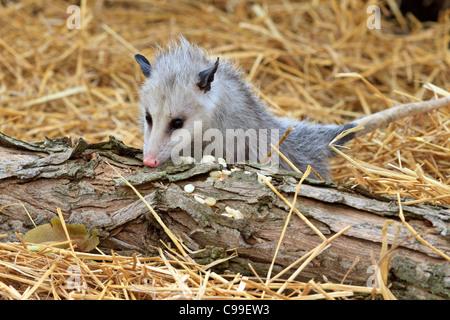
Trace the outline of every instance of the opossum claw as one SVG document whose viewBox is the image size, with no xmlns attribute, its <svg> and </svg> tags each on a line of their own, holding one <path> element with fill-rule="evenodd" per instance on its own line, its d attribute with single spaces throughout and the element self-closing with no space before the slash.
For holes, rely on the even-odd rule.
<svg viewBox="0 0 450 320">
<path fill-rule="evenodd" d="M 217 70 L 219 62 L 219 58 L 218 57 L 215 63 L 212 67 L 202 71 L 199 74 L 200 81 L 197 84 L 200 89 L 205 93 L 209 91 L 211 88 L 211 84 L 214 79 L 214 75 Z"/>
<path fill-rule="evenodd" d="M 152 68 L 150 63 L 144 56 L 140 54 L 136 54 L 134 57 L 139 64 L 141 68 L 143 73 L 147 79 L 150 75 L 151 71 Z"/>
</svg>

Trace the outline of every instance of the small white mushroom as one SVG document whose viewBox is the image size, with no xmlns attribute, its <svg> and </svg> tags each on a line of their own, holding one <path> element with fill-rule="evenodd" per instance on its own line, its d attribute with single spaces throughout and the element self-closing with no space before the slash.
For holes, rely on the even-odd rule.
<svg viewBox="0 0 450 320">
<path fill-rule="evenodd" d="M 226 205 L 225 210 L 226 212 L 231 215 L 234 213 L 234 209 L 231 208 L 227 206 Z"/>
<path fill-rule="evenodd" d="M 215 162 L 215 160 L 214 156 L 210 155 L 204 155 L 201 160 L 201 163 L 211 163 Z"/>
<path fill-rule="evenodd" d="M 244 218 L 242 214 L 239 210 L 235 210 L 234 213 L 233 217 L 235 217 L 233 218 L 237 220 L 240 219 L 244 219 Z"/>
<path fill-rule="evenodd" d="M 226 163 L 225 159 L 219 157 L 217 160 L 217 161 L 221 166 L 225 168 L 227 167 L 227 163 Z"/>
<path fill-rule="evenodd" d="M 231 174 L 231 171 L 227 170 L 223 169 L 225 170 L 222 170 L 222 173 L 227 176 Z"/>
<path fill-rule="evenodd" d="M 227 206 L 228 207 L 225 207 L 226 214 L 221 214 L 224 215 L 231 216 L 233 218 L 237 220 L 240 219 L 244 219 L 243 215 L 242 214 L 239 210 L 233 209 Z"/>
<path fill-rule="evenodd" d="M 195 186 L 191 184 L 188 184 L 184 186 L 184 191 L 190 194 L 191 193 L 195 190 Z"/>
<path fill-rule="evenodd" d="M 197 202 L 201 204 L 205 204 L 205 200 L 202 198 L 198 196 L 194 196 L 194 198 Z"/>
<path fill-rule="evenodd" d="M 211 197 L 207 197 L 205 200 L 205 203 L 209 206 L 214 206 L 216 203 L 217 202 L 215 198 Z"/>
<path fill-rule="evenodd" d="M 195 159 L 192 157 L 186 157 L 180 156 L 180 160 L 185 164 L 190 164 L 195 163 Z"/>
<path fill-rule="evenodd" d="M 222 176 L 222 172 L 220 171 L 211 171 L 209 175 L 210 175 L 210 177 L 217 179 L 218 179 Z"/>
</svg>

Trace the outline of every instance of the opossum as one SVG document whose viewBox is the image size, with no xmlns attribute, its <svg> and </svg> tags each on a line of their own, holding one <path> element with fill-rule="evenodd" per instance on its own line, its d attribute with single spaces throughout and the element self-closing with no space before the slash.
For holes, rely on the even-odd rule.
<svg viewBox="0 0 450 320">
<path fill-rule="evenodd" d="M 276 117 L 269 112 L 263 102 L 255 94 L 250 84 L 244 80 L 243 73 L 237 69 L 230 60 L 219 58 L 212 59 L 200 48 L 181 37 L 166 49 L 161 49 L 154 61 L 153 65 L 142 55 L 136 53 L 135 58 L 146 78 L 141 90 L 140 106 L 142 110 L 143 136 L 143 162 L 146 166 L 155 167 L 169 159 L 186 134 L 193 136 L 204 133 L 209 129 L 214 129 L 224 137 L 215 147 L 207 150 L 208 141 L 201 140 L 200 153 L 194 147 L 192 140 L 188 140 L 190 151 L 195 153 L 196 159 L 209 152 L 215 156 L 222 155 L 234 155 L 237 146 L 229 146 L 225 143 L 227 133 L 237 130 L 241 132 L 256 132 L 256 143 L 247 136 L 245 140 L 245 161 L 253 155 L 253 160 L 261 161 L 267 153 L 270 144 L 278 141 L 271 138 L 270 132 L 277 131 L 280 138 L 292 125 L 293 129 L 279 147 L 280 152 L 284 155 L 303 173 L 309 164 L 324 180 L 331 180 L 328 168 L 329 159 L 336 153 L 329 147 L 330 142 L 344 131 L 365 122 L 364 130 L 348 134 L 336 141 L 334 145 L 341 146 L 358 136 L 390 123 L 400 118 L 450 105 L 450 97 L 429 101 L 405 104 L 373 114 L 343 125 L 327 125 Z M 279 166 L 290 170 L 288 164 L 281 160 Z M 195 127 L 196 123 L 202 125 L 199 132 Z M 226 158 L 228 163 L 237 160 Z"/>
</svg>

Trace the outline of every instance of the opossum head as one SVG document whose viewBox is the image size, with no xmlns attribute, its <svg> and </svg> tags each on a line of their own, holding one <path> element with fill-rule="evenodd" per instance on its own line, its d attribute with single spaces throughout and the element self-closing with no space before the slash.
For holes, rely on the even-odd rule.
<svg viewBox="0 0 450 320">
<path fill-rule="evenodd" d="M 141 91 L 141 100 L 140 105 L 142 112 L 144 164 L 151 167 L 155 167 L 164 162 L 171 157 L 172 149 L 176 146 L 180 149 L 180 143 L 187 143 L 191 144 L 194 139 L 194 123 L 202 122 L 202 127 L 206 128 L 217 104 L 217 78 L 220 73 L 219 58 L 215 61 L 207 58 L 200 49 L 188 43 L 185 39 L 181 38 L 178 44 L 174 44 L 166 50 L 162 50 L 152 64 L 142 55 L 135 55 L 136 60 L 139 64 L 146 79 Z M 185 138 L 190 134 L 191 140 Z"/>
</svg>

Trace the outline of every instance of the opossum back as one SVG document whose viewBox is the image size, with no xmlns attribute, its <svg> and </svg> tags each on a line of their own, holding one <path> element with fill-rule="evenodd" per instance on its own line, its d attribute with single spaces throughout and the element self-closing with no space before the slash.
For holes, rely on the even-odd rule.
<svg viewBox="0 0 450 320">
<path fill-rule="evenodd" d="M 355 127 L 354 123 L 342 125 L 329 125 L 311 124 L 306 121 L 296 122 L 283 119 L 284 125 L 291 125 L 295 128 L 291 132 L 286 140 L 280 145 L 280 150 L 300 171 L 304 172 L 309 164 L 315 171 L 319 173 L 324 180 L 331 180 L 328 168 L 329 160 L 336 154 L 329 146 L 332 140 L 336 138 L 339 134 L 348 129 Z M 346 144 L 349 141 L 354 138 L 354 133 L 350 133 L 336 141 L 333 145 L 339 148 Z M 289 168 L 287 164 L 283 161 L 280 165 L 284 168 Z"/>
</svg>

